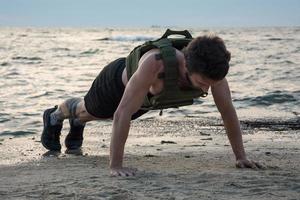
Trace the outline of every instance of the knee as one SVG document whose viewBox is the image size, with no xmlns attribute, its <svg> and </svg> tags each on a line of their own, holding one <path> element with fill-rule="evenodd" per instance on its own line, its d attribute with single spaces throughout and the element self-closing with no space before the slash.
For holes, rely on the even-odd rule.
<svg viewBox="0 0 300 200">
<path fill-rule="evenodd" d="M 72 118 L 76 118 L 79 112 L 80 112 L 79 108 L 79 104 L 83 101 L 82 100 L 81 98 L 73 98 L 66 100 L 63 104 L 63 105 L 68 112 L 70 117 Z"/>
<path fill-rule="evenodd" d="M 88 113 L 85 107 L 84 102 L 85 101 L 83 101 L 79 103 L 78 107 L 78 111 L 77 115 L 78 119 L 82 122 L 86 122 L 96 120 L 97 120 L 99 119 L 95 117 Z"/>
</svg>

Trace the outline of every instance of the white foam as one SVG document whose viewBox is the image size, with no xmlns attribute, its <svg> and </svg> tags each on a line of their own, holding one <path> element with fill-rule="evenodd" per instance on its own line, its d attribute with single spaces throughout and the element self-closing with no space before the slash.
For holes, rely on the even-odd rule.
<svg viewBox="0 0 300 200">
<path fill-rule="evenodd" d="M 117 41 L 145 41 L 157 39 L 151 36 L 137 35 L 116 35 L 118 36 L 113 36 L 109 38 L 110 40 Z"/>
</svg>

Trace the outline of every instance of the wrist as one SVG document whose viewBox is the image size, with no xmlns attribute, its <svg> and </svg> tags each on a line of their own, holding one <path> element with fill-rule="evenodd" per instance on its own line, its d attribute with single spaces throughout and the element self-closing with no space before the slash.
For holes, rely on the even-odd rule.
<svg viewBox="0 0 300 200">
<path fill-rule="evenodd" d="M 244 154 L 240 154 L 242 155 L 236 155 L 236 160 L 245 160 L 246 159 L 246 155 Z"/>
<path fill-rule="evenodd" d="M 116 161 L 110 161 L 110 166 L 109 164 L 110 169 L 117 169 L 122 168 L 122 162 Z"/>
</svg>

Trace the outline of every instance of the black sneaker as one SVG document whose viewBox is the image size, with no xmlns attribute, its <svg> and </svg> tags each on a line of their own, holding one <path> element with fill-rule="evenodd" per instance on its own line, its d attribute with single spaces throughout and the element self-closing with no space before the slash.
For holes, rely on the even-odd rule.
<svg viewBox="0 0 300 200">
<path fill-rule="evenodd" d="M 50 124 L 50 114 L 54 112 L 57 108 L 57 106 L 53 107 L 55 108 L 51 108 L 44 111 L 43 118 L 44 127 L 41 138 L 41 141 L 44 147 L 49 150 L 58 151 L 61 149 L 60 138 L 60 136 L 62 128 L 62 124 L 60 125 L 54 125 L 54 126 Z"/>
<path fill-rule="evenodd" d="M 65 143 L 66 147 L 71 150 L 78 149 L 82 146 L 83 141 L 83 137 L 84 125 L 74 125 L 74 119 L 69 119 L 70 126 L 70 130 L 67 136 L 66 135 Z"/>
</svg>

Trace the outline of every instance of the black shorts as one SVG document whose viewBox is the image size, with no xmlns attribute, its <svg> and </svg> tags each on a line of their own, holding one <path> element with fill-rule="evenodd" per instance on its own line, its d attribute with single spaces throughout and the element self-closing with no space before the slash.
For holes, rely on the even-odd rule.
<svg viewBox="0 0 300 200">
<path fill-rule="evenodd" d="M 106 65 L 98 76 L 97 76 L 92 85 L 90 89 L 84 98 L 86 108 L 87 112 L 95 117 L 100 118 L 112 118 L 120 102 L 123 95 L 125 89 L 124 85 L 122 81 L 122 73 L 126 66 L 125 62 L 125 58 L 120 58 Z M 135 119 L 147 112 L 144 110 L 140 110 L 133 114 L 131 119 Z"/>
</svg>

